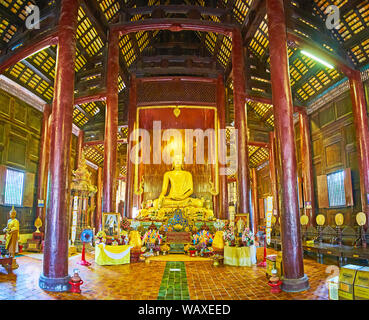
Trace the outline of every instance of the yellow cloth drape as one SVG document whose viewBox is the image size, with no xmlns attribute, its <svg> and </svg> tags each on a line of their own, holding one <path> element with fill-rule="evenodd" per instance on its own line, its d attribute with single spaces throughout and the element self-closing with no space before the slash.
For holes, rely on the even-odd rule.
<svg viewBox="0 0 369 320">
<path fill-rule="evenodd" d="M 141 237 L 139 231 L 135 230 L 132 230 L 129 235 L 129 245 L 133 247 L 135 249 L 141 249 L 142 244 Z"/>
<path fill-rule="evenodd" d="M 217 231 L 214 237 L 212 246 L 214 249 L 218 249 L 222 250 L 224 248 L 223 231 Z"/>
<path fill-rule="evenodd" d="M 117 265 L 126 264 L 130 263 L 130 250 L 131 246 L 127 245 L 115 246 L 111 246 L 100 244 L 95 247 L 95 262 L 99 265 Z"/>
<path fill-rule="evenodd" d="M 251 267 L 254 264 L 256 264 L 256 249 L 254 245 L 253 245 L 249 247 L 233 247 L 225 246 L 224 249 L 224 264 L 226 265 L 237 266 L 247 266 Z"/>
</svg>

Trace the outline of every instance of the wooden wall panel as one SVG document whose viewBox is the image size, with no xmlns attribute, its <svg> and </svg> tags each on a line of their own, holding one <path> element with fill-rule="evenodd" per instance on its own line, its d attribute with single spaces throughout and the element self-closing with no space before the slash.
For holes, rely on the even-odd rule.
<svg viewBox="0 0 369 320">
<path fill-rule="evenodd" d="M 33 173 L 27 172 L 25 176 L 24 189 L 23 203 L 23 207 L 33 207 L 34 200 L 35 196 L 35 174 Z"/>
<path fill-rule="evenodd" d="M 13 164 L 18 165 L 22 167 L 26 167 L 26 157 L 27 145 L 27 141 L 13 135 L 9 136 L 9 141 L 7 157 L 7 163 L 9 164 Z"/>
<path fill-rule="evenodd" d="M 342 157 L 342 153 L 341 142 L 339 141 L 325 147 L 325 160 L 326 168 L 333 168 L 337 166 L 341 166 L 343 164 Z"/>
<path fill-rule="evenodd" d="M 21 233 L 30 233 L 35 231 L 34 222 L 36 214 L 35 191 L 37 187 L 36 177 L 37 175 L 40 141 L 40 133 L 42 125 L 42 112 L 41 112 L 19 100 L 18 98 L 10 95 L 0 90 L 0 235 L 5 227 L 8 219 L 8 214 L 11 208 L 3 205 L 4 201 L 5 181 L 6 168 L 14 168 L 25 172 L 25 183 L 24 190 L 23 207 L 16 208 L 18 218 L 20 222 L 20 229 Z"/>
<path fill-rule="evenodd" d="M 348 168 L 346 169 L 345 170 L 345 181 L 344 179 L 345 194 L 346 206 L 353 206 L 354 203 L 353 198 L 353 190 L 352 183 L 351 170 L 352 169 Z"/>
<path fill-rule="evenodd" d="M 335 228 L 334 215 L 340 212 L 345 215 L 345 225 L 356 226 L 355 213 L 361 211 L 361 206 L 359 177 L 357 157 L 357 152 L 355 144 L 355 130 L 352 115 L 352 109 L 351 100 L 349 94 L 345 93 L 340 97 L 329 103 L 320 109 L 309 115 L 311 127 L 311 133 L 313 153 L 313 167 L 315 186 L 315 194 L 317 201 L 317 214 L 321 213 L 326 216 L 326 223 Z M 352 193 L 346 192 L 348 206 L 337 208 L 329 208 L 328 193 L 325 191 L 326 183 L 322 177 L 330 173 L 351 168 Z M 348 191 L 351 186 L 347 185 Z"/>
<path fill-rule="evenodd" d="M 317 181 L 318 199 L 318 204 L 319 208 L 329 208 L 328 188 L 327 181 L 327 176 L 325 175 L 321 175 L 317 177 Z"/>
</svg>

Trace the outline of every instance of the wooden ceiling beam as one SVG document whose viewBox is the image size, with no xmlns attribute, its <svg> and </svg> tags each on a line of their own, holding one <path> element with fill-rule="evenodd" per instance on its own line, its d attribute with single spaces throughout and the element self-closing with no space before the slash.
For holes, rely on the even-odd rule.
<svg viewBox="0 0 369 320">
<path fill-rule="evenodd" d="M 171 67 L 163 68 L 159 66 L 159 67 L 138 68 L 131 71 L 136 73 L 137 77 L 150 76 L 173 75 L 189 75 L 204 76 L 212 78 L 216 78 L 222 72 L 213 68 L 198 68 L 176 67 Z"/>
<path fill-rule="evenodd" d="M 22 63 L 28 68 L 36 74 L 43 80 L 51 86 L 54 87 L 54 79 L 48 74 L 43 73 L 39 68 L 39 66 L 37 66 L 31 61 L 29 61 L 25 59 L 26 60 L 22 60 Z"/>
<path fill-rule="evenodd" d="M 89 120 L 93 117 L 88 113 L 81 107 L 79 106 L 81 105 L 74 105 L 74 109 L 75 108 L 79 111 Z"/>
<path fill-rule="evenodd" d="M 109 24 L 104 14 L 101 10 L 96 1 L 82 0 L 81 4 L 86 12 L 86 14 L 93 23 L 94 27 L 104 43 L 107 43 L 109 28 Z M 126 85 L 128 85 L 129 81 L 129 75 L 128 68 L 126 64 L 123 56 L 121 50 L 119 50 L 120 62 L 120 73 Z M 106 80 L 106 75 L 105 78 Z"/>
<path fill-rule="evenodd" d="M 167 14 L 187 14 L 192 11 L 198 11 L 202 15 L 216 16 L 221 17 L 226 13 L 226 10 L 219 8 L 206 7 L 193 5 L 160 5 L 158 6 L 141 6 L 134 8 L 127 8 L 126 11 L 129 15 L 133 16 L 138 15 L 151 15 L 154 10 L 161 10 Z"/>
</svg>

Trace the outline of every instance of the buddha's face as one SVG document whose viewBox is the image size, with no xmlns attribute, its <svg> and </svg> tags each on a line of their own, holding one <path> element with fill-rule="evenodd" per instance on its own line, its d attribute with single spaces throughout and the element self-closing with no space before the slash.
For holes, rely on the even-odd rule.
<svg viewBox="0 0 369 320">
<path fill-rule="evenodd" d="M 9 214 L 11 219 L 15 219 L 16 217 L 16 212 L 15 211 L 11 211 Z"/>
<path fill-rule="evenodd" d="M 178 170 L 177 171 L 182 169 L 182 165 L 181 161 L 177 160 L 175 160 L 173 164 L 173 166 L 174 170 Z"/>
</svg>

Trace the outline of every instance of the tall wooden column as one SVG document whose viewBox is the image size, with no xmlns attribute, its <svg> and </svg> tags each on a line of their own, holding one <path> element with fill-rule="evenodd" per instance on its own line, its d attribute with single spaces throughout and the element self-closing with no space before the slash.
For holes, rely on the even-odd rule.
<svg viewBox="0 0 369 320">
<path fill-rule="evenodd" d="M 283 0 L 267 0 L 267 5 L 271 75 L 272 91 L 274 110 L 275 125 L 280 154 L 281 178 L 282 193 L 278 196 L 282 197 L 281 228 L 281 233 L 283 252 L 282 259 L 283 257 L 284 277 L 282 287 L 283 290 L 289 292 L 297 292 L 305 290 L 309 288 L 308 278 L 304 273 L 302 244 L 301 241 L 300 218 L 298 205 L 297 186 L 297 171 L 294 135 L 292 94 L 290 84 L 287 45 L 286 24 Z"/>
<path fill-rule="evenodd" d="M 235 129 L 237 129 L 238 141 L 238 171 L 237 175 L 238 197 L 238 203 L 239 213 L 250 213 L 249 206 L 249 166 L 248 147 L 247 142 L 248 138 L 246 105 L 245 92 L 245 72 L 244 67 L 243 44 L 241 33 L 239 29 L 234 29 L 232 33 L 232 55 L 233 77 L 234 99 Z"/>
<path fill-rule="evenodd" d="M 227 164 L 225 163 L 226 159 L 226 154 L 227 150 L 226 143 L 226 132 L 225 134 L 226 127 L 226 123 L 225 118 L 226 114 L 225 109 L 225 93 L 224 80 L 222 75 L 219 75 L 217 83 L 217 100 L 219 123 L 219 129 L 224 131 L 224 135 L 219 136 L 219 162 L 220 160 L 219 168 L 221 171 L 219 177 L 219 197 L 218 195 L 219 203 L 219 219 L 228 219 L 228 194 L 227 177 L 226 170 Z"/>
<path fill-rule="evenodd" d="M 353 115 L 356 133 L 356 140 L 358 151 L 358 157 L 360 177 L 360 187 L 361 193 L 362 211 L 366 214 L 367 218 L 366 228 L 369 224 L 369 207 L 368 203 L 369 187 L 369 138 L 368 119 L 365 98 L 365 93 L 360 73 L 359 71 L 352 71 L 352 73 L 349 77 L 352 105 Z"/>
<path fill-rule="evenodd" d="M 301 152 L 302 166 L 303 186 L 305 214 L 309 217 L 309 221 L 308 226 L 315 226 L 315 206 L 314 187 L 313 170 L 312 151 L 309 119 L 307 114 L 305 110 L 301 110 L 299 113 L 299 119 L 301 139 Z M 306 208 L 306 202 L 310 202 L 311 208 Z"/>
<path fill-rule="evenodd" d="M 74 169 L 76 170 L 78 167 L 82 157 L 83 152 L 84 140 L 84 131 L 82 130 L 80 130 L 78 135 L 78 139 L 77 148 L 75 164 Z"/>
<path fill-rule="evenodd" d="M 118 85 L 119 69 L 119 33 L 110 32 L 108 42 L 107 85 L 106 108 L 105 117 L 105 126 L 104 149 L 104 159 L 103 182 L 103 212 L 115 212 L 116 192 L 117 162 L 117 150 L 118 120 L 118 95 L 119 89 Z"/>
<path fill-rule="evenodd" d="M 134 189 L 133 191 L 134 185 L 134 163 L 131 162 L 130 156 L 132 147 L 131 136 L 133 132 L 135 123 L 136 111 L 137 91 L 137 87 L 136 78 L 134 74 L 131 76 L 129 98 L 128 123 L 128 136 L 127 159 L 127 174 L 126 181 L 125 202 L 124 213 L 127 218 L 132 218 L 133 199 Z"/>
<path fill-rule="evenodd" d="M 63 0 L 61 3 L 61 10 L 58 30 L 59 42 L 57 53 L 57 58 L 52 119 L 52 125 L 50 139 L 50 205 L 47 210 L 45 240 L 43 264 L 43 273 L 40 277 L 39 282 L 39 286 L 43 289 L 49 291 L 65 291 L 69 290 L 68 261 L 68 212 L 67 193 L 68 173 L 70 157 L 70 147 L 72 132 L 72 119 L 74 100 L 74 87 L 76 44 L 76 35 L 79 1 L 75 0 Z"/>
<path fill-rule="evenodd" d="M 277 213 L 276 214 L 276 216 L 278 222 L 279 212 L 279 208 L 278 187 L 277 177 L 276 158 L 276 142 L 275 135 L 274 131 L 269 133 L 270 146 L 269 153 L 269 162 L 270 174 L 272 191 L 273 199 L 273 214 Z"/>
<path fill-rule="evenodd" d="M 257 177 L 257 173 L 256 168 L 253 168 L 252 171 L 252 196 L 253 216 L 253 223 L 254 231 L 253 229 L 254 234 L 256 234 L 258 230 L 259 223 L 259 219 L 258 200 L 258 194 Z"/>
<path fill-rule="evenodd" d="M 95 227 L 96 231 L 101 230 L 102 228 L 102 205 L 103 185 L 103 170 L 100 166 L 98 169 L 97 180 L 97 185 L 96 204 Z"/>
<path fill-rule="evenodd" d="M 39 158 L 38 171 L 38 180 L 37 199 L 44 201 L 44 207 L 38 207 L 38 211 L 37 215 L 42 221 L 45 227 L 45 214 L 46 206 L 47 190 L 48 178 L 49 166 L 50 144 L 50 132 L 51 106 L 45 104 L 43 114 L 43 121 L 41 134 L 40 145 L 41 145 Z"/>
</svg>

